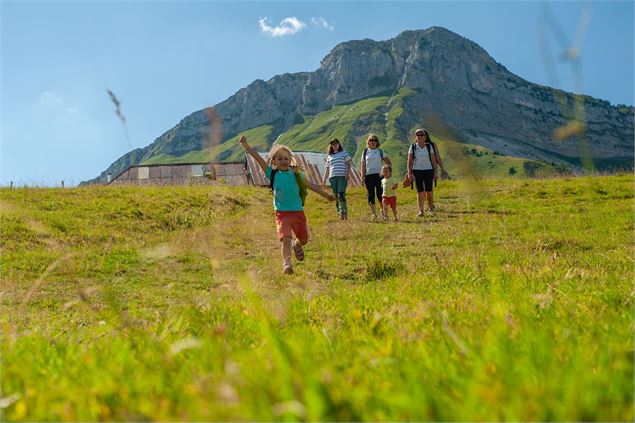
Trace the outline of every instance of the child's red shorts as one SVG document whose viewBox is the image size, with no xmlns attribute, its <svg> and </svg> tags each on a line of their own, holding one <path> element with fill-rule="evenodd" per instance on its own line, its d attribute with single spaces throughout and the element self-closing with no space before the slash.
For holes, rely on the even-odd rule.
<svg viewBox="0 0 635 423">
<path fill-rule="evenodd" d="M 396 201 L 396 196 L 389 197 L 383 196 L 382 199 L 382 204 L 389 205 L 393 210 L 396 209 L 397 202 Z"/>
<path fill-rule="evenodd" d="M 295 233 L 297 239 L 308 239 L 308 229 L 306 217 L 303 211 L 275 211 L 275 217 L 277 228 L 277 234 L 280 241 L 285 237 L 292 237 L 292 233 Z"/>
</svg>

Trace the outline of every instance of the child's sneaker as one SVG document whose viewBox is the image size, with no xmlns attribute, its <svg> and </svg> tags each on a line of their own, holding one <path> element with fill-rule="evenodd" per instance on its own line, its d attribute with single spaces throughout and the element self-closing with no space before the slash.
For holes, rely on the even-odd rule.
<svg viewBox="0 0 635 423">
<path fill-rule="evenodd" d="M 298 261 L 303 261 L 305 257 L 304 256 L 304 252 L 302 246 L 299 241 L 293 239 L 292 244 L 292 245 L 294 253 L 295 256 Z"/>
<path fill-rule="evenodd" d="M 293 274 L 293 266 L 290 264 L 285 264 L 284 267 L 284 274 Z"/>
</svg>

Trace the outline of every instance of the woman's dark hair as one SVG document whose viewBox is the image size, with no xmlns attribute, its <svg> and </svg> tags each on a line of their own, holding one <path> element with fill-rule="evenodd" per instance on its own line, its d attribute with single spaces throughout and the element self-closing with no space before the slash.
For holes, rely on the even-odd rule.
<svg viewBox="0 0 635 423">
<path fill-rule="evenodd" d="M 343 151 L 343 148 L 340 142 L 337 138 L 333 138 L 329 143 L 328 152 L 329 155 L 334 154 L 337 152 Z M 336 142 L 339 147 L 337 151 L 334 151 L 333 145 L 335 144 Z"/>
</svg>

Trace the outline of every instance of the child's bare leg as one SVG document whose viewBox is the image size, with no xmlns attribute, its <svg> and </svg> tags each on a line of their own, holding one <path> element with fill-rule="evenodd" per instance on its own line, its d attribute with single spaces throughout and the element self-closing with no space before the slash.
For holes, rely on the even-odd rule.
<svg viewBox="0 0 635 423">
<path fill-rule="evenodd" d="M 389 207 L 385 204 L 382 204 L 382 216 L 385 220 L 387 217 L 387 207 Z"/>
<path fill-rule="evenodd" d="M 292 273 L 293 269 L 292 267 L 291 254 L 291 249 L 292 237 L 283 237 L 281 244 L 281 251 L 283 259 L 283 264 L 285 273 Z"/>
</svg>

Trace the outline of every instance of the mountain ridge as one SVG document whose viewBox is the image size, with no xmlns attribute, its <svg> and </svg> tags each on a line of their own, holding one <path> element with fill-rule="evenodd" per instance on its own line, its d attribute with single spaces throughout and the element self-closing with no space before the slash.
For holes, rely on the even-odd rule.
<svg viewBox="0 0 635 423">
<path fill-rule="evenodd" d="M 608 162 L 621 161 L 627 165 L 633 159 L 633 108 L 621 105 L 613 106 L 607 101 L 583 95 L 579 96 L 529 82 L 512 73 L 503 65 L 497 62 L 478 44 L 442 27 L 433 27 L 423 30 L 408 30 L 389 40 L 377 41 L 366 39 L 339 43 L 321 60 L 319 68 L 312 72 L 284 73 L 265 80 L 257 79 L 212 108 L 222 120 L 225 143 L 242 131 L 271 124 L 269 144 L 309 116 L 315 116 L 334 107 L 384 95 L 393 96 L 404 88 L 412 89 L 416 94 L 402 99 L 402 111 L 394 119 L 392 132 L 402 144 L 407 144 L 413 127 L 423 126 L 460 142 L 479 145 L 506 155 L 575 165 L 582 161 L 579 137 L 574 136 L 559 142 L 553 142 L 554 130 L 567 124 L 577 101 L 583 100 L 585 105 L 587 135 L 591 159 Z M 188 115 L 146 147 L 128 152 L 90 182 L 105 182 L 108 174 L 116 175 L 131 165 L 138 164 L 160 154 L 183 155 L 194 150 L 203 150 L 212 130 L 206 108 Z"/>
</svg>

